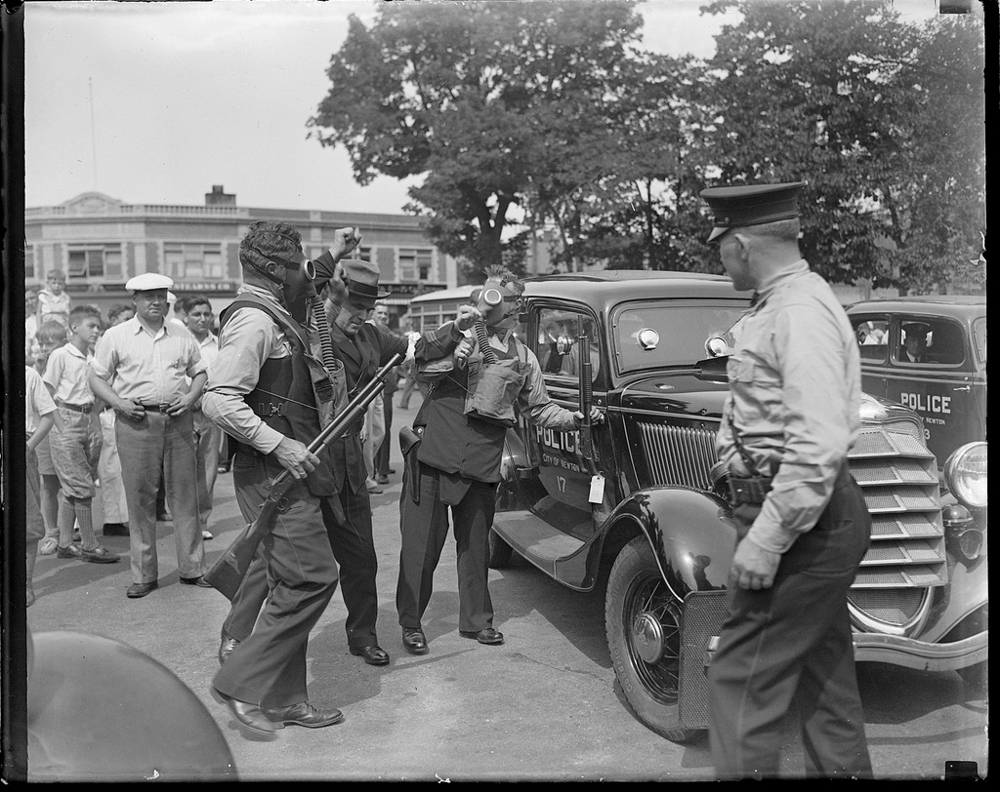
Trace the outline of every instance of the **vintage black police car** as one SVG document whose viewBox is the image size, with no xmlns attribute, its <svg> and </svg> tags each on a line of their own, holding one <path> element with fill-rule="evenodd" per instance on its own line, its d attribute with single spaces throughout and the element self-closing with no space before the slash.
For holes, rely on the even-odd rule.
<svg viewBox="0 0 1000 792">
<path fill-rule="evenodd" d="M 725 277 L 690 273 L 604 271 L 533 278 L 527 280 L 521 335 L 539 358 L 552 399 L 573 410 L 592 403 L 606 410 L 606 423 L 570 433 L 540 429 L 522 421 L 508 433 L 491 542 L 491 567 L 503 568 L 514 551 L 569 588 L 587 592 L 608 573 L 605 610 L 607 640 L 617 679 L 631 708 L 644 724 L 671 740 L 685 740 L 708 723 L 705 671 L 723 617 L 725 584 L 735 544 L 735 530 L 721 484 L 711 472 L 716 459 L 715 437 L 727 388 L 722 367 L 701 363 L 711 339 L 723 338 L 749 305 Z M 864 491 L 873 519 L 872 544 L 849 596 L 857 658 L 935 670 L 980 668 L 987 656 L 985 541 L 966 523 L 943 527 L 936 460 L 925 444 L 922 422 L 913 410 L 867 394 L 862 405 L 863 430 L 850 456 L 852 472 Z M 948 474 L 962 479 L 964 491 L 985 487 L 985 457 L 980 472 L 975 457 Z"/>
<path fill-rule="evenodd" d="M 984 296 L 934 296 L 857 302 L 847 309 L 860 345 L 864 391 L 912 408 L 923 420 L 927 445 L 942 467 L 952 452 L 969 442 L 983 442 L 986 438 L 987 398 L 986 349 L 986 305 Z"/>
</svg>

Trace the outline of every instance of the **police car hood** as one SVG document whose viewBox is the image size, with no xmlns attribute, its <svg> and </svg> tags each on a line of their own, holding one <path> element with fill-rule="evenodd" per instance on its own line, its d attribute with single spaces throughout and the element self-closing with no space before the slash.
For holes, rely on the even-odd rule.
<svg viewBox="0 0 1000 792">
<path fill-rule="evenodd" d="M 690 370 L 673 373 L 659 372 L 653 375 L 632 381 L 623 388 L 621 396 L 621 408 L 625 411 L 651 411 L 657 413 L 713 419 L 717 421 L 721 419 L 723 404 L 728 393 L 728 385 L 724 382 L 709 381 Z"/>
</svg>

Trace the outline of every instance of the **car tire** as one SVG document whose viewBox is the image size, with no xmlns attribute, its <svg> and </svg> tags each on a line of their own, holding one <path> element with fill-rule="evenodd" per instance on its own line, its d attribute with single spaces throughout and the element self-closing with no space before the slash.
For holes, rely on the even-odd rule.
<svg viewBox="0 0 1000 792">
<path fill-rule="evenodd" d="M 629 708 L 644 725 L 669 740 L 680 744 L 698 736 L 699 730 L 680 729 L 679 698 L 680 647 L 681 643 L 680 603 L 665 584 L 647 539 L 640 535 L 624 546 L 614 562 L 609 575 L 605 603 L 606 637 L 616 676 Z M 651 648 L 657 659 L 653 663 L 643 659 L 643 655 L 650 656 Z M 639 636 L 656 635 L 656 641 L 640 641 Z"/>
<path fill-rule="evenodd" d="M 514 549 L 491 528 L 488 538 L 488 567 L 494 569 L 503 569 L 509 567 Z"/>
</svg>

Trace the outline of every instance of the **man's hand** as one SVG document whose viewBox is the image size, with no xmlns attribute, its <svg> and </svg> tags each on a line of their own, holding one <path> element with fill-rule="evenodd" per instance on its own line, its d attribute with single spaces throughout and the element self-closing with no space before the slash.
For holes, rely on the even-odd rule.
<svg viewBox="0 0 1000 792">
<path fill-rule="evenodd" d="M 458 310 L 458 315 L 456 320 L 456 325 L 460 331 L 464 331 L 469 329 L 478 321 L 484 319 L 481 313 L 476 307 L 468 305 L 461 305 Z"/>
<path fill-rule="evenodd" d="M 336 263 L 334 272 L 327 285 L 327 295 L 329 302 L 336 306 L 342 306 L 347 300 L 349 296 L 348 285 L 348 277 L 345 269 L 340 263 Z"/>
<path fill-rule="evenodd" d="M 459 343 L 453 354 L 456 361 L 460 361 L 464 363 L 468 358 L 474 346 L 474 342 L 472 338 L 464 338 Z"/>
<path fill-rule="evenodd" d="M 593 406 L 591 408 L 590 415 L 591 423 L 596 424 L 603 424 L 605 420 L 605 414 L 600 408 Z M 584 417 L 583 413 L 577 410 L 574 414 L 574 420 L 577 426 L 578 427 L 582 425 Z"/>
<path fill-rule="evenodd" d="M 758 590 L 772 587 L 781 558 L 781 554 L 766 550 L 758 545 L 750 537 L 745 537 L 737 546 L 730 570 L 728 582 L 730 587 L 737 586 L 744 589 Z"/>
<path fill-rule="evenodd" d="M 114 409 L 121 414 L 133 420 L 141 420 L 145 414 L 145 410 L 138 401 L 128 399 L 118 398 L 113 405 Z"/>
<path fill-rule="evenodd" d="M 197 399 L 192 391 L 186 394 L 180 395 L 176 397 L 168 404 L 166 412 L 170 417 L 178 417 L 188 411 Z"/>
<path fill-rule="evenodd" d="M 319 458 L 308 450 L 304 444 L 292 438 L 284 437 L 272 453 L 282 467 L 290 472 L 295 479 L 300 480 L 305 478 L 308 473 L 313 471 L 319 463 Z"/>
<path fill-rule="evenodd" d="M 334 233 L 334 241 L 330 248 L 330 251 L 335 261 L 345 258 L 352 251 L 359 246 L 362 239 L 362 235 L 358 229 L 351 227 L 337 229 Z"/>
</svg>

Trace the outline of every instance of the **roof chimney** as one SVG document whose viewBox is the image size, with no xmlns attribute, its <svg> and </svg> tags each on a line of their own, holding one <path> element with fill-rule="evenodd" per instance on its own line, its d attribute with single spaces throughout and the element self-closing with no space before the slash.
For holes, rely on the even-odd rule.
<svg viewBox="0 0 1000 792">
<path fill-rule="evenodd" d="M 211 193 L 205 194 L 205 198 L 206 206 L 236 206 L 236 194 L 228 194 L 224 192 L 223 185 L 213 185 Z"/>
</svg>

